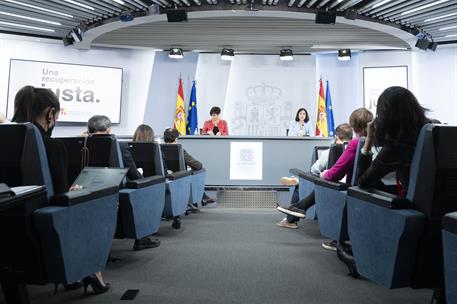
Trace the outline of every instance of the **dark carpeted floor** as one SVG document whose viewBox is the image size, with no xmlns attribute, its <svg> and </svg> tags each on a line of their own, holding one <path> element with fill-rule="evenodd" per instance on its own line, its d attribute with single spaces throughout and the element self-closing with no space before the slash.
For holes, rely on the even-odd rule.
<svg viewBox="0 0 457 304">
<path fill-rule="evenodd" d="M 336 257 L 335 253 L 323 249 L 320 244 L 324 239 L 320 236 L 317 221 L 300 222 L 300 229 L 294 230 L 276 227 L 275 223 L 283 216 L 274 210 L 256 209 L 206 209 L 198 214 L 193 214 L 184 218 L 182 222 L 182 230 L 171 229 L 171 222 L 162 222 L 158 237 L 162 243 L 160 247 L 137 252 L 131 250 L 134 241 L 128 240 L 114 241 L 112 255 L 120 257 L 121 261 L 109 264 L 103 272 L 106 281 L 112 283 L 112 289 L 107 294 L 83 296 L 83 289 L 65 292 L 61 286 L 57 295 L 53 295 L 53 286 L 28 286 L 33 303 L 124 303 L 119 298 L 128 288 L 141 290 L 133 303 L 247 303 L 251 304 L 262 303 L 280 304 L 285 303 L 360 303 L 375 304 L 398 303 L 404 304 L 415 303 L 429 303 L 432 291 L 407 289 L 389 290 L 363 279 L 354 279 L 348 276 L 346 268 Z"/>
</svg>

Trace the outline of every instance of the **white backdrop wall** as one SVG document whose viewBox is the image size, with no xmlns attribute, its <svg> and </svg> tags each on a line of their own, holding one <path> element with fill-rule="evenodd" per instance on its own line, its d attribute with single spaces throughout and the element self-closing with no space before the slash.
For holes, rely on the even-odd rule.
<svg viewBox="0 0 457 304">
<path fill-rule="evenodd" d="M 438 119 L 442 122 L 448 123 L 453 125 L 457 125 L 457 48 L 439 48 L 435 53 L 429 52 L 417 51 L 412 53 L 413 76 L 412 86 L 414 92 L 422 105 L 431 110 L 429 114 L 430 117 Z"/>
<path fill-rule="evenodd" d="M 281 61 L 277 55 L 258 55 L 254 56 L 235 56 L 231 66 L 224 107 L 225 115 L 229 125 L 229 131 L 234 135 L 274 135 L 285 135 L 290 122 L 294 118 L 298 108 L 303 107 L 309 111 L 310 120 L 314 125 L 316 108 L 316 71 L 315 56 L 295 56 L 294 61 Z"/>
<path fill-rule="evenodd" d="M 123 68 L 123 83 L 122 94 L 121 123 L 113 128 L 115 133 L 121 135 L 128 134 L 132 134 L 137 125 L 143 121 L 143 116 L 152 68 L 154 60 L 154 52 L 149 50 L 115 49 L 102 48 L 87 50 L 77 50 L 71 47 L 64 47 L 61 42 L 47 41 L 36 41 L 20 40 L 3 36 L 0 42 L 0 84 L 0 112 L 5 112 L 7 99 L 9 63 L 11 58 L 20 59 L 57 62 L 92 65 L 119 67 Z M 84 131 L 84 126 L 58 126 L 52 134 L 56 136 L 79 135 Z"/>
<path fill-rule="evenodd" d="M 209 112 L 212 106 L 216 106 L 220 107 L 222 111 L 222 116 L 225 118 L 224 106 L 231 65 L 230 61 L 221 60 L 220 54 L 200 54 L 198 57 L 198 62 L 196 71 L 197 97 L 197 107 L 199 128 L 202 128 L 204 121 L 210 118 Z"/>
<path fill-rule="evenodd" d="M 156 136 L 162 136 L 165 128 L 169 127 L 173 127 L 179 81 L 180 76 L 182 78 L 184 99 L 186 114 L 187 119 L 187 107 L 189 100 L 192 82 L 195 78 L 198 57 L 198 53 L 194 53 L 186 52 L 183 59 L 170 59 L 167 52 L 156 52 L 154 63 L 154 68 L 150 78 L 147 98 L 146 107 L 142 109 L 144 114 L 144 122 L 149 125 L 154 129 Z M 197 110 L 200 104 L 197 99 Z"/>
</svg>

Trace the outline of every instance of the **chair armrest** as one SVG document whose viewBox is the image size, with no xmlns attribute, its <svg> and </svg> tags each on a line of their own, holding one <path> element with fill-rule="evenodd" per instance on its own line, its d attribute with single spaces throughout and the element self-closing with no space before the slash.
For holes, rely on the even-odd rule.
<svg viewBox="0 0 457 304">
<path fill-rule="evenodd" d="M 289 170 L 289 174 L 290 173 L 295 176 L 300 177 L 300 176 L 305 174 L 306 172 L 300 169 L 294 168 L 293 168 Z"/>
<path fill-rule="evenodd" d="M 411 209 L 411 203 L 408 199 L 402 198 L 396 195 L 386 192 L 374 189 L 365 189 L 358 186 L 354 187 L 349 187 L 347 194 L 348 196 L 357 198 L 376 205 L 391 209 Z"/>
<path fill-rule="evenodd" d="M 201 173 L 206 172 L 206 170 L 207 169 L 203 168 L 199 170 L 191 170 L 191 174 L 193 175 Z"/>
<path fill-rule="evenodd" d="M 85 202 L 91 200 L 117 193 L 119 189 L 117 185 L 109 187 L 87 190 L 89 189 L 84 189 L 72 191 L 67 192 L 62 194 L 58 194 L 51 197 L 50 202 L 51 205 L 60 206 L 69 206 Z"/>
<path fill-rule="evenodd" d="M 457 212 L 452 212 L 454 213 L 449 213 L 444 216 L 442 221 L 442 225 L 443 229 L 450 232 L 454 234 L 457 234 Z"/>
<path fill-rule="evenodd" d="M 126 181 L 125 188 L 133 189 L 137 189 L 144 188 L 148 186 L 166 182 L 166 178 L 162 176 L 156 175 L 157 176 L 152 176 L 141 178 L 141 179 Z"/>
<path fill-rule="evenodd" d="M 174 180 L 188 176 L 190 176 L 192 174 L 191 171 L 179 171 L 169 174 L 167 174 L 166 177 L 171 180 Z"/>
<path fill-rule="evenodd" d="M 322 178 L 319 178 L 315 177 L 315 184 L 321 186 L 332 189 L 336 190 L 341 191 L 347 190 L 349 187 L 349 185 L 345 183 L 335 182 L 326 180 Z"/>
</svg>

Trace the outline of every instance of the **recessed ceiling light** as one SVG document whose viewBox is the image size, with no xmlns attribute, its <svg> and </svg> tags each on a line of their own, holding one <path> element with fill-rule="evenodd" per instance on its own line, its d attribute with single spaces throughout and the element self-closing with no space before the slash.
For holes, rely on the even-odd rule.
<svg viewBox="0 0 457 304">
<path fill-rule="evenodd" d="M 69 14 L 63 13 L 48 9 L 26 3 L 21 2 L 13 0 L 4 0 L 7 1 L 7 2 L 19 5 L 36 9 L 51 13 L 56 14 L 67 17 L 72 18 L 73 18 L 73 16 Z"/>
<path fill-rule="evenodd" d="M 449 35 L 444 36 L 447 38 L 450 37 L 457 37 L 457 34 L 451 34 Z"/>
<path fill-rule="evenodd" d="M 96 10 L 93 7 L 80 3 L 76 1 L 70 0 L 63 0 L 69 3 L 71 3 L 75 5 L 83 7 L 91 10 Z"/>
<path fill-rule="evenodd" d="M 183 57 L 183 52 L 181 48 L 171 48 L 169 52 L 169 58 L 178 59 L 182 59 Z"/>
<path fill-rule="evenodd" d="M 453 13 L 449 14 L 436 17 L 427 19 L 423 22 L 428 22 L 444 18 L 452 16 L 457 15 L 457 11 L 456 13 Z"/>
<path fill-rule="evenodd" d="M 372 6 L 372 8 L 376 8 L 385 4 L 391 1 L 392 0 L 386 0 L 382 1 Z"/>
<path fill-rule="evenodd" d="M 126 3 L 124 1 L 120 0 L 111 0 L 119 4 L 123 5 Z"/>
<path fill-rule="evenodd" d="M 221 52 L 221 59 L 224 60 L 229 61 L 233 60 L 234 56 L 234 51 L 233 49 L 223 48 Z"/>
<path fill-rule="evenodd" d="M 6 12 L 0 11 L 0 14 L 14 17 L 19 18 L 35 21 L 40 22 L 46 23 L 54 25 L 56 25 L 60 26 L 62 24 L 58 22 L 49 21 L 41 19 L 29 17 L 27 16 L 19 15 Z"/>
<path fill-rule="evenodd" d="M 456 26 L 453 26 L 441 28 L 438 30 L 441 31 L 452 29 L 457 28 L 457 24 Z"/>
<path fill-rule="evenodd" d="M 280 60 L 285 61 L 292 61 L 293 59 L 293 51 L 290 49 L 281 49 L 280 52 Z"/>
<path fill-rule="evenodd" d="M 338 51 L 338 55 L 337 57 L 339 61 L 347 61 L 351 59 L 351 50 L 349 49 L 341 49 L 339 50 Z"/>
<path fill-rule="evenodd" d="M 15 23 L 0 21 L 0 25 L 1 24 L 9 26 L 24 28 L 29 29 L 44 31 L 49 32 L 56 32 L 52 29 L 50 29 L 38 27 L 25 25 Z"/>
</svg>

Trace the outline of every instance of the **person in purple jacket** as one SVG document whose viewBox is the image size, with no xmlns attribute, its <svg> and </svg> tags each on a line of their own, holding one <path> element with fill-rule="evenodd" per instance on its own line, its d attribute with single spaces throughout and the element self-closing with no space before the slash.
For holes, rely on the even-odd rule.
<svg viewBox="0 0 457 304">
<path fill-rule="evenodd" d="M 373 120 L 373 114 L 365 108 L 359 108 L 352 112 L 349 119 L 349 123 L 357 136 L 349 142 L 347 147 L 335 164 L 329 169 L 321 173 L 321 178 L 331 181 L 339 181 L 346 176 L 346 180 L 350 181 L 352 177 L 352 170 L 355 158 L 357 148 L 360 137 L 367 135 L 367 124 Z M 291 203 L 291 205 L 287 207 L 278 206 L 277 210 L 288 215 L 287 221 L 292 225 L 297 223 L 300 218 L 304 218 L 306 214 L 306 210 L 315 203 L 314 191 L 303 199 Z"/>
</svg>

